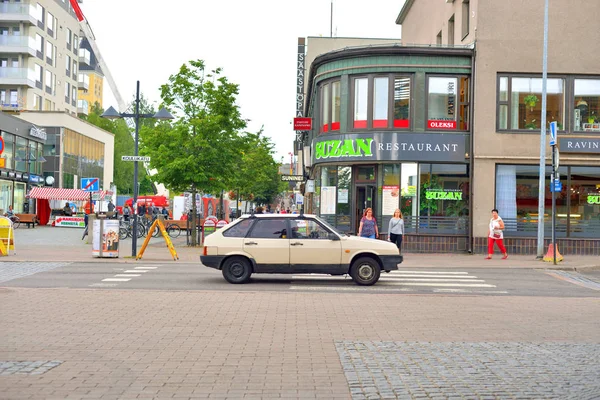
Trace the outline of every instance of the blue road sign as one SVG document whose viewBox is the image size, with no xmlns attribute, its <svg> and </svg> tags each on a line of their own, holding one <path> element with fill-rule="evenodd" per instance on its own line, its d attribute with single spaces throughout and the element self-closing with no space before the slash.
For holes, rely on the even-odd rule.
<svg viewBox="0 0 600 400">
<path fill-rule="evenodd" d="M 81 189 L 85 191 L 92 192 L 99 191 L 99 179 L 97 178 L 82 178 L 81 181 Z"/>
<path fill-rule="evenodd" d="M 554 121 L 550 123 L 550 145 L 552 146 L 556 145 L 557 127 L 557 123 L 558 122 Z"/>
<path fill-rule="evenodd" d="M 561 192 L 562 190 L 562 184 L 560 180 L 556 179 L 555 179 L 552 184 L 550 190 L 551 188 L 551 192 Z"/>
</svg>

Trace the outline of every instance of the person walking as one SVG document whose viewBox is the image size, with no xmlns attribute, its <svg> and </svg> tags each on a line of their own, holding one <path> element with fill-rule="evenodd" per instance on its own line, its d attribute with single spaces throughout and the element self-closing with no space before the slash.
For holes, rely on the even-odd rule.
<svg viewBox="0 0 600 400">
<path fill-rule="evenodd" d="M 367 208 L 364 212 L 363 216 L 360 221 L 358 236 L 375 239 L 379 236 L 378 231 L 377 223 L 375 217 L 373 216 L 373 212 L 371 208 Z"/>
<path fill-rule="evenodd" d="M 89 218 L 89 215 L 93 213 L 94 211 L 94 205 L 92 201 L 87 200 L 84 205 L 84 214 L 85 212 L 84 219 L 84 223 L 85 227 L 87 227 Z"/>
<path fill-rule="evenodd" d="M 123 216 L 125 221 L 129 221 L 129 219 L 131 211 L 128 205 L 129 204 L 125 204 L 123 208 Z"/>
<path fill-rule="evenodd" d="M 504 223 L 502 219 L 498 214 L 498 210 L 493 208 L 492 213 L 492 217 L 489 224 L 488 247 L 488 256 L 484 259 L 491 259 L 494 251 L 494 244 L 496 244 L 503 255 L 502 259 L 507 259 L 508 255 L 504 245 L 503 244 L 503 235 Z"/>
<path fill-rule="evenodd" d="M 397 247 L 400 254 L 401 254 L 401 249 L 404 231 L 404 223 L 402 214 L 400 209 L 396 209 L 394 212 L 393 217 L 390 219 L 388 231 L 389 233 L 389 240 L 393 243 L 395 243 Z"/>
</svg>

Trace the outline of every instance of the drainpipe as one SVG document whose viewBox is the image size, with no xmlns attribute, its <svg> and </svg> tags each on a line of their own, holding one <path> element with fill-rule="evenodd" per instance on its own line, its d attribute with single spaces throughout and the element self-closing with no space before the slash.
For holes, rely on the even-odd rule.
<svg viewBox="0 0 600 400">
<path fill-rule="evenodd" d="M 469 165 L 470 176 L 469 181 L 469 215 L 468 240 L 467 249 L 469 254 L 473 254 L 473 243 L 474 237 L 473 238 L 474 215 L 473 208 L 474 200 L 473 202 L 474 194 L 473 186 L 474 176 L 474 131 L 475 109 L 474 94 L 475 78 L 476 74 L 475 67 L 476 47 L 474 43 L 471 65 L 471 84 L 469 89 L 470 93 L 470 111 L 471 121 L 470 125 Z"/>
</svg>

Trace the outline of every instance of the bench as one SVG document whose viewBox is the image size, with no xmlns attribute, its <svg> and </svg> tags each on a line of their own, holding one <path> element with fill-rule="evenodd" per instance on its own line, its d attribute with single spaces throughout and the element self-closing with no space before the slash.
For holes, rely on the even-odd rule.
<svg viewBox="0 0 600 400">
<path fill-rule="evenodd" d="M 36 222 L 39 226 L 39 221 L 37 218 L 36 214 L 15 214 L 19 219 L 21 224 L 27 224 L 28 229 L 29 228 L 31 224 L 34 229 L 35 227 Z"/>
</svg>

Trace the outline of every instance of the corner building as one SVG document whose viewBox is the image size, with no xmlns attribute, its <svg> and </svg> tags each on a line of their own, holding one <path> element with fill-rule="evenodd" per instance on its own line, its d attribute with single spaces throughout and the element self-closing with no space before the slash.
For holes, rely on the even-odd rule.
<svg viewBox="0 0 600 400">
<path fill-rule="evenodd" d="M 438 252 L 470 251 L 471 124 L 472 72 L 473 50 L 467 46 L 452 48 L 437 48 L 402 46 L 397 43 L 344 48 L 317 56 L 310 64 L 307 83 L 306 113 L 314 122 L 306 143 L 310 143 L 310 177 L 315 180 L 315 192 L 306 196 L 307 210 L 317 214 L 342 231 L 356 234 L 365 208 L 373 208 L 381 234 L 387 235 L 387 227 L 395 209 L 400 208 L 404 216 L 406 228 L 404 247 L 407 251 Z"/>
<path fill-rule="evenodd" d="M 544 192 L 545 252 L 551 240 L 552 195 L 550 191 L 551 155 L 548 136 L 545 140 L 545 186 L 540 188 L 539 175 L 542 109 L 542 68 L 544 25 L 544 2 L 526 2 L 516 0 L 407 0 L 395 21 L 402 25 L 403 41 L 421 44 L 437 43 L 443 45 L 472 43 L 474 48 L 473 173 L 471 177 L 473 185 L 472 209 L 475 252 L 485 253 L 490 210 L 496 206 L 506 225 L 505 240 L 509 253 L 535 254 L 537 245 L 539 190 Z M 600 52 L 600 31 L 597 17 L 600 13 L 600 2 L 588 2 L 585 7 L 577 7 L 569 0 L 551 0 L 549 4 L 548 68 L 546 122 L 556 121 L 558 126 L 557 142 L 560 155 L 559 172 L 562 190 L 556 193 L 556 234 L 560 252 L 568 254 L 600 255 L 600 116 L 600 66 L 597 56 Z"/>
</svg>

